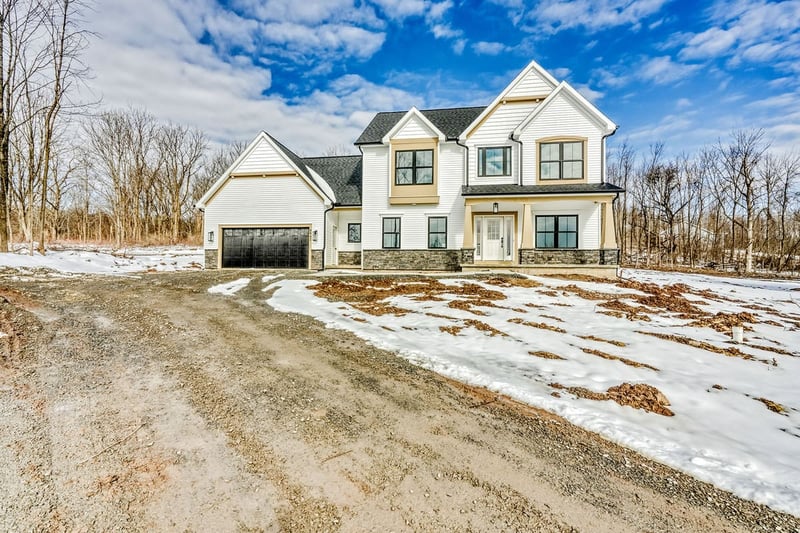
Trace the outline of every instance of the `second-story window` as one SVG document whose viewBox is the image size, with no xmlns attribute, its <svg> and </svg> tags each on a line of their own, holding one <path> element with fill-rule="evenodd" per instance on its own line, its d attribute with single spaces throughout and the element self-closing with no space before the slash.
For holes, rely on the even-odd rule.
<svg viewBox="0 0 800 533">
<path fill-rule="evenodd" d="M 540 180 L 577 179 L 584 179 L 584 160 L 583 149 L 584 143 L 581 141 L 571 141 L 567 142 L 549 142 L 540 144 Z"/>
<path fill-rule="evenodd" d="M 482 177 L 507 176 L 511 176 L 511 146 L 503 147 L 484 147 L 478 148 L 478 175 Z"/>
<path fill-rule="evenodd" d="M 404 150 L 395 152 L 395 185 L 424 185 L 433 183 L 433 150 L 429 149 L 425 150 Z"/>
</svg>

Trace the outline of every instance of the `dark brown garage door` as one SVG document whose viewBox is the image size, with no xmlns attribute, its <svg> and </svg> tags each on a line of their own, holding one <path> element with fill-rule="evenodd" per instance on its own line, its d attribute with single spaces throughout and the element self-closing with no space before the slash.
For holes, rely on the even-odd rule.
<svg viewBox="0 0 800 533">
<path fill-rule="evenodd" d="M 224 228 L 222 246 L 222 268 L 308 268 L 308 258 L 309 228 Z"/>
</svg>

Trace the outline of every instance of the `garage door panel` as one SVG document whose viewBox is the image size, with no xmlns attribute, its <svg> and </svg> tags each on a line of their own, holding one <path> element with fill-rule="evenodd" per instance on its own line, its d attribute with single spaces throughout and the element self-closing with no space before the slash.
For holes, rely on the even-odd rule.
<svg viewBox="0 0 800 533">
<path fill-rule="evenodd" d="M 308 268 L 308 246 L 309 228 L 227 228 L 223 230 L 222 264 L 223 268 Z"/>
</svg>

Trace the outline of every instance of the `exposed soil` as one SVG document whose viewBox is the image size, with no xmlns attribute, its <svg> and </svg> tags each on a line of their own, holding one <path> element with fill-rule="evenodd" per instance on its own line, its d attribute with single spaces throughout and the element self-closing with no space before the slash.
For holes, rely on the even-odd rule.
<svg viewBox="0 0 800 533">
<path fill-rule="evenodd" d="M 800 531 L 800 520 L 737 497 L 608 442 L 557 417 L 490 392 L 448 380 L 304 316 L 278 313 L 266 305 L 261 283 L 253 282 L 234 297 L 207 294 L 207 287 L 251 274 L 255 281 L 264 273 L 227 271 L 145 275 L 141 277 L 90 277 L 1 281 L 0 306 L 0 390 L 0 531 L 615 531 Z M 458 296 L 465 300 L 496 300 L 489 290 L 469 283 Z M 604 394 L 647 401 L 654 391 L 618 389 Z M 376 301 L 375 293 L 361 295 L 366 306 Z M 339 286 L 341 297 L 359 287 Z M 482 327 L 479 321 L 462 321 L 468 327 Z M 432 282 L 431 298 L 442 293 Z"/>
</svg>

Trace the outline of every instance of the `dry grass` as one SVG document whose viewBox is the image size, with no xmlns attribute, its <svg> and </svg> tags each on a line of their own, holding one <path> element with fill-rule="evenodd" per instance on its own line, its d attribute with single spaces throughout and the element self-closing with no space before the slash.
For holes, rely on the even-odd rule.
<svg viewBox="0 0 800 533">
<path fill-rule="evenodd" d="M 549 386 L 553 388 L 566 391 L 580 398 L 589 399 L 599 401 L 612 400 L 621 405 L 643 410 L 666 416 L 674 416 L 674 413 L 667 407 L 671 404 L 664 395 L 656 388 L 650 385 L 623 383 L 617 386 L 611 387 L 604 393 L 598 393 L 582 387 L 566 387 L 558 383 L 550 383 Z"/>
<path fill-rule="evenodd" d="M 464 311 L 480 316 L 486 316 L 486 313 L 478 309 L 474 309 L 469 301 L 463 300 L 455 300 L 448 302 L 447 307 Z"/>
<path fill-rule="evenodd" d="M 488 333 L 492 336 L 508 336 L 507 334 L 487 324 L 477 320 L 471 319 L 467 319 L 463 321 L 465 325 L 469 326 L 481 331 Z"/>
<path fill-rule="evenodd" d="M 769 410 L 782 415 L 788 416 L 786 408 L 782 405 L 762 397 L 758 397 L 754 399 L 764 404 Z"/>
<path fill-rule="evenodd" d="M 560 333 L 567 333 L 567 331 L 562 328 L 544 323 L 540 322 L 536 322 L 526 321 L 520 318 L 512 318 L 507 320 L 510 323 L 518 324 L 536 328 L 548 330 Z"/>
<path fill-rule="evenodd" d="M 533 356 L 534 356 L 546 359 L 557 360 L 565 360 L 565 358 L 551 352 L 545 351 L 529 351 L 528 353 Z"/>
<path fill-rule="evenodd" d="M 481 280 L 488 284 L 506 288 L 509 287 L 532 288 L 542 287 L 541 283 L 531 279 L 513 276 L 514 277 L 494 277 L 483 280 Z"/>
<path fill-rule="evenodd" d="M 561 323 L 565 322 L 564 320 L 560 318 L 555 316 L 542 314 L 541 317 L 550 319 Z"/>
<path fill-rule="evenodd" d="M 625 342 L 613 340 L 606 339 L 592 335 L 583 335 L 578 337 L 587 340 L 591 340 L 605 343 L 620 347 L 624 347 L 628 345 Z"/>
<path fill-rule="evenodd" d="M 456 336 L 465 328 L 461 326 L 440 326 L 439 329 L 440 331 L 451 334 L 451 335 Z"/>
<path fill-rule="evenodd" d="M 753 360 L 770 365 L 777 366 L 776 362 L 757 358 L 734 347 L 720 347 L 710 343 L 678 335 L 643 331 L 636 331 L 638 333 L 683 344 L 707 351 L 731 357 L 736 357 L 748 360 Z"/>
<path fill-rule="evenodd" d="M 618 299 L 615 299 L 597 304 L 601 307 L 609 309 L 617 313 L 614 314 L 606 313 L 619 318 L 623 317 L 633 321 L 639 320 L 647 322 L 651 321 L 650 316 L 646 312 L 653 313 L 653 311 L 625 303 Z"/>
<path fill-rule="evenodd" d="M 629 366 L 640 368 L 647 368 L 655 371 L 659 371 L 659 369 L 650 365 L 622 357 L 613 355 L 602 351 L 589 348 L 580 348 L 585 353 L 597 356 L 607 360 L 612 360 L 621 362 Z"/>
<path fill-rule="evenodd" d="M 698 327 L 708 327 L 722 333 L 730 333 L 732 326 L 742 326 L 747 330 L 753 330 L 745 324 L 749 323 L 759 323 L 754 315 L 748 312 L 732 313 L 726 313 L 720 312 L 712 316 L 701 318 L 690 323 L 689 326 Z"/>
</svg>

